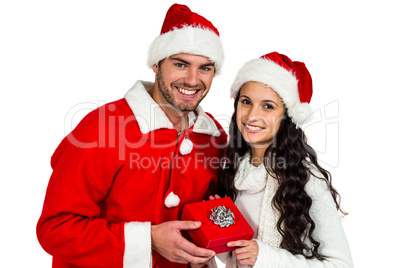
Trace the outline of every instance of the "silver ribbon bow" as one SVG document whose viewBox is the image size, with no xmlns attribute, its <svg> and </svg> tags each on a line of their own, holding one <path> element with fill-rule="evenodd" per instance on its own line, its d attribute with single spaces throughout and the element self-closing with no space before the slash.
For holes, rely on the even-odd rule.
<svg viewBox="0 0 402 268">
<path fill-rule="evenodd" d="M 227 208 L 224 206 L 219 206 L 212 209 L 211 210 L 211 214 L 209 218 L 211 220 L 215 223 L 214 224 L 218 225 L 221 227 L 228 227 L 231 225 L 235 224 L 234 219 L 235 218 L 233 213 L 231 212 L 229 208 Z"/>
</svg>

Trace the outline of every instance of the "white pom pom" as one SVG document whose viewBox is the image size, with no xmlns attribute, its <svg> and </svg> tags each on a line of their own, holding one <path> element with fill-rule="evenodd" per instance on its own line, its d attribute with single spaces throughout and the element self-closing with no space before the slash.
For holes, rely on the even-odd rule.
<svg viewBox="0 0 402 268">
<path fill-rule="evenodd" d="M 174 207 L 176 207 L 180 202 L 180 198 L 172 192 L 170 192 L 168 196 L 166 198 L 164 203 L 167 208 Z"/>
<path fill-rule="evenodd" d="M 298 103 L 293 107 L 292 107 L 288 110 L 289 114 L 289 115 L 292 119 L 292 121 L 296 124 L 304 124 L 309 122 L 312 121 L 313 117 L 312 115 L 313 113 L 311 106 L 307 103 Z"/>
<path fill-rule="evenodd" d="M 180 149 L 181 150 L 179 150 L 182 155 L 184 155 L 188 154 L 192 151 L 193 147 L 193 143 L 188 139 L 184 139 L 181 144 Z"/>
</svg>

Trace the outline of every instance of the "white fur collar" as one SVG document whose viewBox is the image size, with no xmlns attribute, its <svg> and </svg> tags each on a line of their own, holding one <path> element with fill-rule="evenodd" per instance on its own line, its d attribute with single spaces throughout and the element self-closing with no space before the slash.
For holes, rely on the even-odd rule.
<svg viewBox="0 0 402 268">
<path fill-rule="evenodd" d="M 164 112 L 148 93 L 148 91 L 152 88 L 153 84 L 152 82 L 138 80 L 133 86 L 125 95 L 125 99 L 133 112 L 139 125 L 141 133 L 145 134 L 155 130 L 164 128 L 173 129 L 173 125 Z M 214 121 L 204 112 L 199 105 L 195 111 L 197 117 L 194 123 L 193 132 L 216 136 L 220 136 L 220 133 Z M 196 116 L 190 113 L 189 118 Z"/>
</svg>

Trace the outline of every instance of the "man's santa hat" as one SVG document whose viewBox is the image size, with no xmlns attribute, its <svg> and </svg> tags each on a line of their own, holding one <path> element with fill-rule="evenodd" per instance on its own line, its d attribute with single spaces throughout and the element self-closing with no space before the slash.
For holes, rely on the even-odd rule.
<svg viewBox="0 0 402 268">
<path fill-rule="evenodd" d="M 168 10 L 159 36 L 152 42 L 149 48 L 147 64 L 151 67 L 169 56 L 181 53 L 185 53 L 204 56 L 210 59 L 215 64 L 216 74 L 220 71 L 224 57 L 223 48 L 218 31 L 211 22 L 198 14 L 193 12 L 185 5 L 174 4 Z"/>
<path fill-rule="evenodd" d="M 231 87 L 231 97 L 236 98 L 243 84 L 252 81 L 259 82 L 266 85 L 274 90 L 280 96 L 288 111 L 288 114 L 292 119 L 295 124 L 302 124 L 306 122 L 312 114 L 312 109 L 309 104 L 312 96 L 312 78 L 304 63 L 292 60 L 285 55 L 273 52 L 247 62 L 244 65 L 239 71 Z"/>
</svg>

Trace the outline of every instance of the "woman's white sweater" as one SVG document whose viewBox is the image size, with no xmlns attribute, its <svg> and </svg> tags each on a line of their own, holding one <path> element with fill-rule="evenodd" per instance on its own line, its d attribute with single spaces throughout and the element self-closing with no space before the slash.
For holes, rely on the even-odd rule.
<svg viewBox="0 0 402 268">
<path fill-rule="evenodd" d="M 240 162 L 238 172 L 235 177 L 235 187 L 239 190 L 239 194 L 235 202 L 236 205 L 249 223 L 255 232 L 254 238 L 257 242 L 259 247 L 259 252 L 255 267 L 274 268 L 280 268 L 290 267 L 294 268 L 337 267 L 353 267 L 353 264 L 348 243 L 341 222 L 340 217 L 331 194 L 325 181 L 321 179 L 311 176 L 305 188 L 306 191 L 312 199 L 313 203 L 310 211 L 310 215 L 316 224 L 316 228 L 313 233 L 314 238 L 321 243 L 319 249 L 319 253 L 326 257 L 324 261 L 313 259 L 307 259 L 302 255 L 294 255 L 288 251 L 279 247 L 282 237 L 276 227 L 279 216 L 278 212 L 272 207 L 271 202 L 277 188 L 277 182 L 273 178 L 269 176 L 263 165 L 256 167 L 250 164 L 250 156 L 246 154 Z M 226 267 L 249 267 L 247 266 L 240 266 L 236 261 L 234 254 L 219 254 L 219 259 L 226 263 Z M 320 173 L 312 169 L 313 173 L 319 177 Z"/>
</svg>

